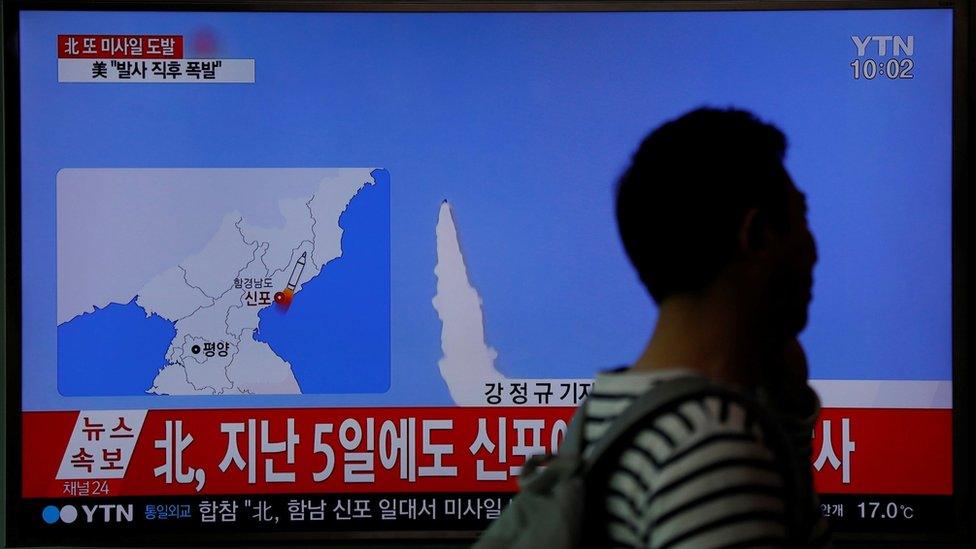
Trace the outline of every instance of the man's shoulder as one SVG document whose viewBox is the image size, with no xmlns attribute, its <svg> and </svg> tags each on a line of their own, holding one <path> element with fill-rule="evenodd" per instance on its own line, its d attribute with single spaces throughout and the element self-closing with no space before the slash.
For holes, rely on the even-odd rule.
<svg viewBox="0 0 976 549">
<path fill-rule="evenodd" d="M 714 515 L 715 520 L 732 520 L 723 514 L 743 502 L 769 506 L 770 517 L 763 518 L 775 536 L 782 535 L 782 508 L 780 494 L 784 484 L 774 454 L 766 444 L 760 422 L 736 393 L 722 390 L 712 394 L 706 391 L 682 399 L 666 410 L 645 416 L 615 444 L 615 448 L 598 468 L 595 485 L 601 486 L 603 506 L 607 519 L 607 534 L 611 539 L 646 546 L 656 523 L 655 539 L 673 529 L 684 530 L 702 527 L 697 518 Z"/>
<path fill-rule="evenodd" d="M 619 454 L 627 460 L 619 462 L 648 466 L 655 471 L 694 454 L 707 455 L 720 454 L 732 457 L 742 455 L 773 457 L 765 442 L 766 435 L 756 414 L 743 400 L 730 393 L 706 394 L 687 397 L 665 411 L 650 414 L 637 422 L 634 427 L 618 444 Z"/>
<path fill-rule="evenodd" d="M 643 400 L 647 413 L 633 424 L 630 433 L 649 431 L 655 432 L 672 446 L 716 431 L 749 434 L 762 441 L 763 434 L 759 417 L 763 412 L 755 399 L 733 387 L 690 374 L 688 370 L 674 369 L 648 372 L 615 371 L 599 374 L 587 404 L 587 421 L 609 425 L 618 422 L 636 402 Z M 687 395 L 669 393 L 679 399 L 669 401 L 667 406 L 655 406 L 664 394 L 669 394 L 666 387 L 677 385 L 679 380 L 689 381 L 689 377 L 701 383 L 690 385 L 696 389 Z M 592 441 L 594 433 L 588 433 L 587 442 Z"/>
</svg>

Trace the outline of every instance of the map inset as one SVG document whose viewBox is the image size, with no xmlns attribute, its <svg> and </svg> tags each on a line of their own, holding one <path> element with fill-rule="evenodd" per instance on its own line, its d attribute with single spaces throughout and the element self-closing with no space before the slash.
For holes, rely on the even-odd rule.
<svg viewBox="0 0 976 549">
<path fill-rule="evenodd" d="M 390 386 L 390 182 L 386 169 L 335 169 L 62 169 L 57 180 L 58 342 L 58 389 L 65 396 L 382 393 Z"/>
</svg>

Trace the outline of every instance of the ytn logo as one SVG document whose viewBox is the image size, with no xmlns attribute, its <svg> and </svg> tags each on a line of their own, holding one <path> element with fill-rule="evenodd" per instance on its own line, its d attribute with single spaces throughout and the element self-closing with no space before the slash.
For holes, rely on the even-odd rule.
<svg viewBox="0 0 976 549">
<path fill-rule="evenodd" d="M 82 505 L 87 523 L 100 522 L 133 522 L 133 505 L 116 505 L 102 504 L 100 505 Z M 60 509 L 52 504 L 42 509 L 42 519 L 49 524 L 54 524 L 59 521 L 70 524 L 76 521 L 79 516 L 77 508 L 72 505 L 66 505 Z"/>
<path fill-rule="evenodd" d="M 878 56 L 885 56 L 889 55 L 888 51 L 891 50 L 891 55 L 898 56 L 903 54 L 907 56 L 912 56 L 914 51 L 914 35 L 908 35 L 904 37 L 896 35 L 884 35 L 860 37 L 861 36 L 850 36 L 857 49 L 859 58 L 874 52 L 874 47 L 870 46 L 873 41 L 877 46 L 877 52 Z"/>
</svg>

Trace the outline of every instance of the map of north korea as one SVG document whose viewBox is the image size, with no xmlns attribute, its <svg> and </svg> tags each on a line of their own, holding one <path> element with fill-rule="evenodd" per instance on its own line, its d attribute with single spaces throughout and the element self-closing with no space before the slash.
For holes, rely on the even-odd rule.
<svg viewBox="0 0 976 549">
<path fill-rule="evenodd" d="M 385 392 L 390 384 L 390 244 L 389 173 L 382 169 L 75 169 L 59 171 L 57 184 L 58 388 L 62 395 L 221 395 Z"/>
</svg>

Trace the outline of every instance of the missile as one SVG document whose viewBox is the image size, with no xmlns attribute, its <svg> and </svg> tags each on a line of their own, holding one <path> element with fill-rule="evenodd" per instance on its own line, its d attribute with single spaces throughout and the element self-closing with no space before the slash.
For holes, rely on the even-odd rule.
<svg viewBox="0 0 976 549">
<path fill-rule="evenodd" d="M 303 253 L 296 262 L 286 288 L 291 290 L 294 292 L 302 274 L 306 263 L 307 252 L 303 252 Z"/>
<path fill-rule="evenodd" d="M 290 305 L 297 286 L 303 273 L 306 262 L 307 252 L 303 252 L 297 261 L 293 269 L 286 287 L 283 291 L 277 292 L 274 296 L 274 300 L 280 312 L 286 312 Z"/>
</svg>

